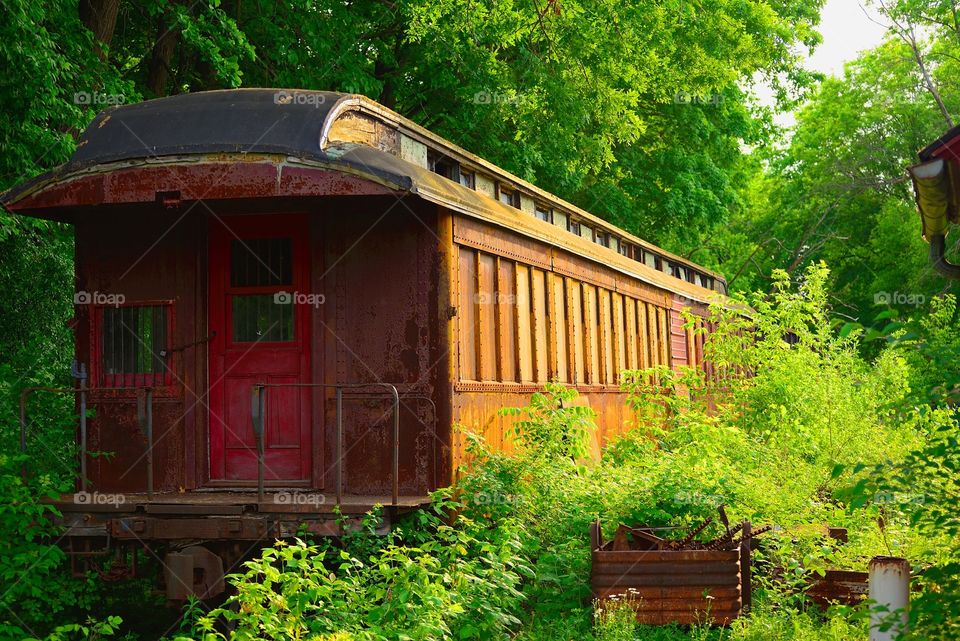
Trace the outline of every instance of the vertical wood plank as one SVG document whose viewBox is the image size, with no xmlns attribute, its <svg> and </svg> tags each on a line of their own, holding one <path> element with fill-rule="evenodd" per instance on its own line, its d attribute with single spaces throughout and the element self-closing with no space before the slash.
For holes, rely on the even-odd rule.
<svg viewBox="0 0 960 641">
<path fill-rule="evenodd" d="M 587 366 L 587 382 L 593 385 L 601 383 L 600 345 L 600 328 L 598 324 L 598 310 L 597 287 L 584 283 L 583 288 L 584 322 L 585 340 Z"/>
<path fill-rule="evenodd" d="M 584 359 L 583 317 L 582 292 L 579 281 L 572 278 L 564 278 L 566 291 L 567 313 L 567 330 L 568 359 L 570 374 L 570 383 L 579 384 L 585 382 L 584 369 L 585 357 Z"/>
<path fill-rule="evenodd" d="M 469 249 L 460 247 L 457 272 L 458 286 L 458 334 L 457 338 L 458 360 L 458 380 L 478 381 L 477 354 L 477 344 L 478 340 L 476 304 L 476 263 L 475 252 Z"/>
<path fill-rule="evenodd" d="M 648 328 L 650 340 L 649 342 L 650 348 L 650 359 L 651 367 L 657 366 L 662 364 L 660 357 L 660 338 L 661 334 L 658 322 L 657 307 L 652 304 L 647 304 L 648 320 Z"/>
<path fill-rule="evenodd" d="M 550 379 L 563 383 L 569 383 L 569 373 L 567 355 L 565 296 L 563 278 L 553 273 L 548 273 L 548 306 L 549 310 L 548 321 L 550 330 L 548 340 L 549 345 Z"/>
<path fill-rule="evenodd" d="M 636 301 L 632 298 L 624 296 L 625 320 L 625 328 L 626 330 L 625 339 L 627 359 L 627 367 L 633 371 L 638 368 L 637 342 Z"/>
<path fill-rule="evenodd" d="M 665 366 L 671 365 L 670 350 L 670 319 L 668 310 L 664 308 L 657 308 L 658 322 L 661 333 L 660 344 L 660 362 Z"/>
<path fill-rule="evenodd" d="M 548 314 L 546 286 L 546 273 L 539 269 L 531 268 L 531 288 L 533 313 L 534 359 L 534 377 L 536 382 L 541 384 L 549 381 L 550 373 L 549 365 Z"/>
<path fill-rule="evenodd" d="M 601 288 L 598 293 L 599 303 L 599 317 L 598 321 L 600 333 L 600 340 L 602 367 L 602 382 L 606 385 L 612 385 L 616 383 L 614 367 L 613 340 L 613 330 L 611 316 L 611 295 L 609 291 Z"/>
<path fill-rule="evenodd" d="M 613 313 L 612 333 L 614 341 L 615 363 L 615 382 L 619 385 L 621 373 L 626 369 L 626 353 L 624 323 L 624 302 L 621 294 L 615 292 L 611 294 Z"/>
<path fill-rule="evenodd" d="M 504 382 L 517 382 L 517 350 L 515 270 L 513 261 L 499 257 L 495 260 L 497 265 L 495 303 L 497 322 L 498 365 L 499 381 Z"/>
<path fill-rule="evenodd" d="M 637 301 L 638 342 L 638 352 L 640 367 L 643 369 L 650 367 L 650 336 L 648 318 L 647 303 L 643 301 Z"/>
<path fill-rule="evenodd" d="M 477 305 L 479 342 L 478 347 L 480 380 L 487 381 L 496 381 L 498 372 L 496 329 L 496 268 L 494 256 L 478 252 L 477 257 Z"/>
<path fill-rule="evenodd" d="M 514 307 L 517 332 L 518 366 L 520 381 L 526 383 L 534 382 L 534 334 L 531 326 L 532 312 L 530 285 L 530 270 L 527 266 L 517 263 L 515 269 L 515 279 L 516 303 Z"/>
</svg>

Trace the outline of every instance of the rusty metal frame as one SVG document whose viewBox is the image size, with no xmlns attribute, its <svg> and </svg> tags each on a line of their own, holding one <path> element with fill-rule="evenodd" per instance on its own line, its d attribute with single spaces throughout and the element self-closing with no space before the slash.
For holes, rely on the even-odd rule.
<svg viewBox="0 0 960 641">
<path fill-rule="evenodd" d="M 343 417 L 342 406 L 344 389 L 359 389 L 375 387 L 385 388 L 392 398 L 393 430 L 391 483 L 392 487 L 392 506 L 399 506 L 399 457 L 400 435 L 399 423 L 400 407 L 400 396 L 396 386 L 388 383 L 304 383 L 276 384 L 258 383 L 252 386 L 251 413 L 254 434 L 257 442 L 258 478 L 258 498 L 262 501 L 265 497 L 264 468 L 264 436 L 266 409 L 266 389 L 271 388 L 311 388 L 334 389 L 336 396 L 336 500 L 338 507 L 342 501 L 343 465 Z"/>
</svg>

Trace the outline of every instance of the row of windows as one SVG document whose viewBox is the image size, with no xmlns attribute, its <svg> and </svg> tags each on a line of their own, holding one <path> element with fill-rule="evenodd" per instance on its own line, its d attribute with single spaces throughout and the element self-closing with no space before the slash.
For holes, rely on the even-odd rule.
<svg viewBox="0 0 960 641">
<path fill-rule="evenodd" d="M 656 270 L 661 271 L 681 280 L 725 294 L 725 284 L 708 275 L 623 239 L 608 231 L 592 228 L 583 220 L 573 215 L 534 200 L 532 214 L 538 219 L 565 229 L 569 232 L 608 248 Z M 428 165 L 430 170 L 470 189 L 477 189 L 477 173 L 468 170 L 455 160 L 432 151 L 428 155 Z M 523 199 L 519 190 L 507 184 L 498 181 L 493 184 L 493 194 L 501 203 L 523 210 Z"/>
<path fill-rule="evenodd" d="M 459 379 L 465 381 L 535 383 L 554 381 L 570 384 L 618 385 L 621 371 L 670 364 L 670 317 L 667 309 L 610 290 L 470 248 L 460 247 L 458 275 Z"/>
</svg>

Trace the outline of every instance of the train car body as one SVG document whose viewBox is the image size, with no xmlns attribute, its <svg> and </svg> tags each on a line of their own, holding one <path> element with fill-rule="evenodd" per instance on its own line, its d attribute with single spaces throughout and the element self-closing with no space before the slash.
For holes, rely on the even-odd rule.
<svg viewBox="0 0 960 641">
<path fill-rule="evenodd" d="M 523 405 L 549 380 L 573 386 L 598 414 L 595 450 L 624 428 L 624 399 L 617 383 L 621 370 L 702 362 L 702 341 L 682 326 L 681 308 L 699 309 L 726 292 L 722 277 L 641 240 L 504 171 L 363 97 L 331 93 L 249 89 L 188 94 L 108 109 L 93 120 L 68 164 L 6 192 L 0 201 L 10 212 L 71 223 L 76 236 L 76 350 L 78 386 L 89 414 L 77 432 L 84 452 L 77 498 L 60 501 L 70 540 L 152 543 L 266 541 L 305 526 L 319 533 L 336 534 L 331 517 L 335 504 L 349 517 L 383 503 L 388 520 L 400 511 L 427 503 L 431 491 L 451 483 L 465 456 L 465 438 L 454 425 L 482 434 L 496 448 L 510 449 L 509 421 L 498 408 Z"/>
</svg>

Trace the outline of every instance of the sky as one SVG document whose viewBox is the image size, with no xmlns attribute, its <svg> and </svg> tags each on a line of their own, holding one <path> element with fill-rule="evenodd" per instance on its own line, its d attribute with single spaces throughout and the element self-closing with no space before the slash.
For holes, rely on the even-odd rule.
<svg viewBox="0 0 960 641">
<path fill-rule="evenodd" d="M 832 75 L 841 76 L 843 72 L 843 64 L 857 57 L 858 52 L 872 48 L 880 43 L 885 31 L 883 27 L 870 19 L 865 13 L 860 0 L 828 0 L 822 12 L 820 31 L 823 37 L 823 42 L 809 59 L 809 67 L 818 71 Z M 875 19 L 882 22 L 875 8 L 866 6 L 866 12 Z"/>
<path fill-rule="evenodd" d="M 883 22 L 874 7 L 864 7 L 862 0 L 828 0 L 821 13 L 820 33 L 823 37 L 823 41 L 808 59 L 807 68 L 838 77 L 843 75 L 844 63 L 855 59 L 860 51 L 872 48 L 879 44 L 884 37 L 885 28 L 870 18 Z M 772 104 L 772 92 L 764 87 L 758 89 L 758 95 L 764 104 Z M 778 123 L 784 126 L 790 126 L 794 124 L 793 114 L 780 114 L 776 119 Z"/>
</svg>

